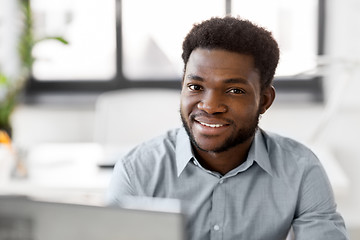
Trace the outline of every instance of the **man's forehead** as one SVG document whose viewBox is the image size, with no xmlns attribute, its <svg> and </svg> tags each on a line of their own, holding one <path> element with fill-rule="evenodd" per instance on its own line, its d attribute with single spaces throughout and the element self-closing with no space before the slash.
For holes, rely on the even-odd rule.
<svg viewBox="0 0 360 240">
<path fill-rule="evenodd" d="M 253 57 L 249 55 L 241 54 L 236 53 L 225 50 L 215 49 L 210 50 L 208 49 L 196 49 L 191 55 L 188 62 L 185 73 L 184 79 L 193 79 L 206 78 L 207 76 L 211 77 L 211 75 L 222 75 L 226 79 L 246 79 L 255 73 L 259 75 L 254 66 Z"/>
<path fill-rule="evenodd" d="M 246 68 L 249 69 L 254 69 L 254 59 L 252 55 L 242 54 L 238 53 L 220 49 L 206 49 L 198 48 L 193 51 L 190 56 L 189 60 L 187 64 L 187 69 L 190 67 L 194 67 L 206 69 L 207 68 L 226 70 Z"/>
</svg>

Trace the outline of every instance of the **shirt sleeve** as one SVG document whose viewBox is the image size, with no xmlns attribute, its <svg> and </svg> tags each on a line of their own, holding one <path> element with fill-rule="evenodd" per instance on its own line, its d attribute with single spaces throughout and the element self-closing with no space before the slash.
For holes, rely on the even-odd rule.
<svg viewBox="0 0 360 240">
<path fill-rule="evenodd" d="M 135 195 L 135 191 L 133 185 L 131 181 L 131 176 L 133 176 L 131 168 L 126 163 L 125 159 L 120 159 L 116 164 L 113 171 L 109 186 L 106 193 L 106 203 L 109 205 L 121 205 L 122 198 L 124 198 L 127 196 L 133 196 Z"/>
<path fill-rule="evenodd" d="M 344 221 L 340 214 L 336 210 L 336 204 L 334 198 L 333 192 L 325 171 L 315 156 L 316 163 L 308 167 L 304 173 L 299 193 L 297 207 L 293 224 L 293 228 L 296 240 L 306 240 L 310 239 L 325 240 L 344 240 L 349 239 L 345 227 Z"/>
</svg>

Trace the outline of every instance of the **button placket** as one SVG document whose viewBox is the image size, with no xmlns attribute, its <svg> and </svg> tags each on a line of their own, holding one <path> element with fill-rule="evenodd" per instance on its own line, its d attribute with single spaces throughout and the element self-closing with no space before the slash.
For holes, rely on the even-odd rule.
<svg viewBox="0 0 360 240">
<path fill-rule="evenodd" d="M 226 180 L 221 176 L 219 176 L 217 183 L 214 187 L 212 199 L 212 218 L 211 223 L 212 221 L 211 230 L 211 239 L 214 240 L 218 240 L 222 239 L 223 235 L 224 214 L 226 202 L 226 193 L 225 188 L 226 186 L 224 185 Z"/>
</svg>

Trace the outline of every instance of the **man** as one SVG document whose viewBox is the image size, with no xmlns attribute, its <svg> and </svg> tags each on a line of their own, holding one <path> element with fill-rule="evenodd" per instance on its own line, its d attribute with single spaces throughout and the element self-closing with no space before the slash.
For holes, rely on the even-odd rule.
<svg viewBox="0 0 360 240">
<path fill-rule="evenodd" d="M 187 228 L 189 239 L 197 240 L 208 239 L 217 239 L 272 240 L 285 239 L 292 226 L 296 240 L 322 239 L 327 240 L 348 239 L 342 217 L 337 213 L 333 195 L 328 179 L 320 163 L 314 154 L 304 146 L 290 139 L 266 132 L 258 128 L 258 119 L 272 104 L 276 94 L 272 82 L 279 57 L 278 45 L 269 32 L 248 21 L 229 17 L 211 19 L 194 26 L 184 40 L 182 57 L 185 63 L 181 95 L 181 117 L 184 128 L 171 130 L 165 135 L 141 144 L 116 164 L 109 190 L 109 202 L 113 204 L 120 203 L 122 198 L 126 195 L 181 199 L 187 219 Z"/>
</svg>

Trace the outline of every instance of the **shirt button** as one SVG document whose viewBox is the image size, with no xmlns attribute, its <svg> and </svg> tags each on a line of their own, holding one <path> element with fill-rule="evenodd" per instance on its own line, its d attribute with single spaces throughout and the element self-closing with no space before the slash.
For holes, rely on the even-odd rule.
<svg viewBox="0 0 360 240">
<path fill-rule="evenodd" d="M 214 225 L 213 228 L 215 231 L 219 231 L 220 230 L 220 226 L 218 225 Z"/>
<path fill-rule="evenodd" d="M 218 182 L 221 184 L 225 181 L 222 179 Z"/>
</svg>

